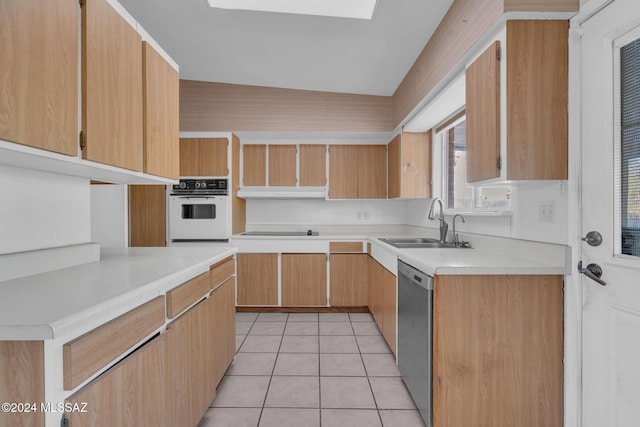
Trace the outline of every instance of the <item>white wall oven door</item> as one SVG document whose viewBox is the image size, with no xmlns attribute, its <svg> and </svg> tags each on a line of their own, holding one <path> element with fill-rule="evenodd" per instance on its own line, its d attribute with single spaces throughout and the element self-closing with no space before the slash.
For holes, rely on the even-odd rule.
<svg viewBox="0 0 640 427">
<path fill-rule="evenodd" d="M 169 209 L 169 236 L 172 241 L 205 241 L 228 240 L 230 236 L 229 196 L 170 196 Z"/>
</svg>

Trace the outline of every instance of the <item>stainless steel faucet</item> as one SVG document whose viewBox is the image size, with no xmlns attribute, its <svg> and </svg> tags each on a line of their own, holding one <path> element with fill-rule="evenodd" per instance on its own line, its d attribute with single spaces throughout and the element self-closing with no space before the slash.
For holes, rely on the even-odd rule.
<svg viewBox="0 0 640 427">
<path fill-rule="evenodd" d="M 460 218 L 464 224 L 466 222 L 464 218 L 461 214 L 455 214 L 452 220 L 452 232 L 453 236 L 452 237 L 452 241 L 455 246 L 459 246 L 461 243 L 459 240 L 458 235 L 456 232 L 456 225 L 455 227 L 456 222 L 456 218 Z"/>
<path fill-rule="evenodd" d="M 443 204 L 442 200 L 438 198 L 433 198 L 428 215 L 428 219 L 433 220 L 435 219 L 434 211 L 436 202 L 439 203 L 440 209 L 440 214 L 439 218 L 440 224 L 440 242 L 445 243 L 448 230 L 448 225 L 445 220 Z"/>
</svg>

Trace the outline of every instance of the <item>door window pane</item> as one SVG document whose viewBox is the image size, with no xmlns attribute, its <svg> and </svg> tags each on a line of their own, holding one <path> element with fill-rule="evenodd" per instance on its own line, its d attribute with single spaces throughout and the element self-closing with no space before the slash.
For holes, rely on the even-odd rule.
<svg viewBox="0 0 640 427">
<path fill-rule="evenodd" d="M 620 174 L 620 188 L 621 198 L 620 202 L 621 246 L 621 253 L 640 257 L 640 38 L 626 45 L 620 49 L 620 96 L 621 102 L 620 109 L 621 127 L 620 142 L 621 140 L 620 155 L 621 162 L 619 166 Z"/>
<path fill-rule="evenodd" d="M 456 209 L 473 208 L 473 188 L 466 185 L 466 120 L 454 126 L 447 131 L 448 139 L 448 177 L 447 181 L 448 193 L 448 207 Z"/>
</svg>

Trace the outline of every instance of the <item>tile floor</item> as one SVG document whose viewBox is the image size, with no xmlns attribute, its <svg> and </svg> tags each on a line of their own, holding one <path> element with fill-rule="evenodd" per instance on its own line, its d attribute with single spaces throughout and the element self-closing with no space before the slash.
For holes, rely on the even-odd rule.
<svg viewBox="0 0 640 427">
<path fill-rule="evenodd" d="M 198 427 L 423 427 L 423 423 L 395 365 L 395 360 L 369 313 L 236 313 L 236 356 L 219 387 L 216 398 Z"/>
</svg>

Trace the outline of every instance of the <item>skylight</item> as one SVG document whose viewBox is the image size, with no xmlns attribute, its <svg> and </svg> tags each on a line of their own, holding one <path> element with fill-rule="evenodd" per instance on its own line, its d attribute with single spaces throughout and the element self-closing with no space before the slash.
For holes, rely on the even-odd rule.
<svg viewBox="0 0 640 427">
<path fill-rule="evenodd" d="M 257 11 L 322 16 L 363 19 L 372 20 L 375 9 L 377 0 L 208 0 L 211 7 L 224 9 Z"/>
</svg>

